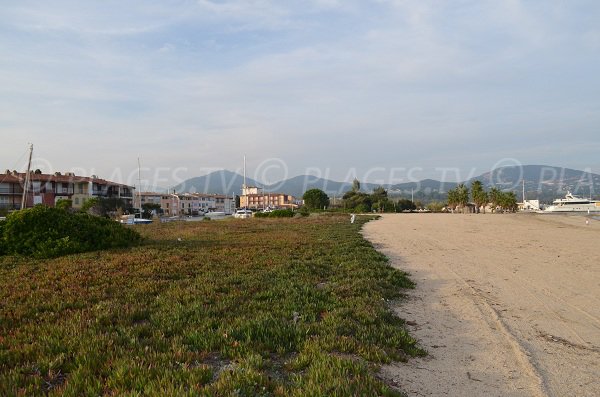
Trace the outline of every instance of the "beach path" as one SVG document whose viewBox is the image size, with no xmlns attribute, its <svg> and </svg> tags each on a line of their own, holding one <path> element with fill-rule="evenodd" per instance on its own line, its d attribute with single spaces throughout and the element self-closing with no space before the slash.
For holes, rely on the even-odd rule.
<svg viewBox="0 0 600 397">
<path fill-rule="evenodd" d="M 426 357 L 383 367 L 381 375 L 411 396 L 600 396 L 600 222 L 594 221 L 587 225 L 584 217 L 523 214 L 390 214 L 365 225 L 363 233 L 380 251 L 389 257 L 392 266 L 410 273 L 417 286 L 395 309 L 398 315 L 406 320 L 411 333 L 430 354 Z"/>
</svg>

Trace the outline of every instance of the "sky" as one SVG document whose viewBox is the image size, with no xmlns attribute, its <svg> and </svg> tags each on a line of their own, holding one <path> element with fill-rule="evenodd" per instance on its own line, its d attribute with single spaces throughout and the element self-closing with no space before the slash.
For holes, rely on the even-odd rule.
<svg viewBox="0 0 600 397">
<path fill-rule="evenodd" d="M 295 1 L 244 0 L 116 1 L 19 1 L 4 1 L 0 10 L 0 168 L 25 170 L 28 143 L 34 143 L 34 166 L 46 172 L 69 171 L 127 182 L 137 181 L 138 157 L 144 179 L 152 179 L 155 185 L 166 186 L 222 168 L 241 172 L 246 154 L 248 175 L 267 183 L 305 173 L 337 180 L 351 179 L 399 181 L 426 178 L 462 180 L 500 165 L 546 164 L 600 172 L 600 1 L 438 0 L 317 0 Z"/>
</svg>

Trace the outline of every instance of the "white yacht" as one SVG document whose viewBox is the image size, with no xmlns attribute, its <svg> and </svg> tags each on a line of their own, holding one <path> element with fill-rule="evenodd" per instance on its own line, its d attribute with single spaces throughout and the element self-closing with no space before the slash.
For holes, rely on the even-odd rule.
<svg viewBox="0 0 600 397">
<path fill-rule="evenodd" d="M 574 195 L 570 192 L 567 192 L 565 198 L 554 200 L 552 205 L 545 208 L 543 212 L 592 212 L 596 213 L 600 212 L 600 201 L 593 200 L 579 197 Z"/>
</svg>

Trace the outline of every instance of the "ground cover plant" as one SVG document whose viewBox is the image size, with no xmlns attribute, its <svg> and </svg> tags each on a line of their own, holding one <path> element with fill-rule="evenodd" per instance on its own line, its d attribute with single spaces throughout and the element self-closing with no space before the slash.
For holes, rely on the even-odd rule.
<svg viewBox="0 0 600 397">
<path fill-rule="evenodd" d="M 423 353 L 388 307 L 388 301 L 399 297 L 402 289 L 413 286 L 403 273 L 388 266 L 385 259 L 359 233 L 361 221 L 351 225 L 345 215 L 298 218 L 230 220 L 225 221 L 155 224 L 136 228 L 146 237 L 143 245 L 132 248 L 90 252 L 46 260 L 9 256 L 0 257 L 0 395 L 73 395 L 338 396 L 365 396 L 400 395 L 376 377 L 377 365 Z"/>
</svg>

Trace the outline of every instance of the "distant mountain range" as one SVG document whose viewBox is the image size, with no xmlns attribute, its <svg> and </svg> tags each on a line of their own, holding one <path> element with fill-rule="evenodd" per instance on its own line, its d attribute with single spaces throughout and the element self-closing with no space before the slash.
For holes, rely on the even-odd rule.
<svg viewBox="0 0 600 397">
<path fill-rule="evenodd" d="M 522 180 L 524 180 L 527 198 L 548 201 L 562 195 L 568 190 L 574 193 L 587 196 L 600 194 L 600 175 L 572 169 L 541 165 L 528 165 L 499 168 L 462 182 L 469 186 L 474 180 L 480 180 L 488 189 L 494 186 L 503 190 L 511 190 L 517 192 L 520 199 L 522 188 Z M 307 189 L 318 188 L 333 196 L 341 196 L 352 187 L 351 182 L 339 182 L 307 175 L 293 177 L 273 184 L 263 184 L 250 178 L 245 181 L 248 185 L 261 187 L 266 192 L 283 192 L 300 198 Z M 221 170 L 206 175 L 189 179 L 174 188 L 176 192 L 198 192 L 224 194 L 240 194 L 243 181 L 243 176 L 227 170 Z M 416 199 L 428 201 L 444 199 L 448 190 L 456 187 L 458 183 L 427 179 L 416 182 L 411 182 L 389 185 L 382 185 L 388 190 L 390 195 L 410 197 L 412 193 Z M 366 183 L 361 183 L 361 190 L 368 192 L 379 186 L 378 184 Z"/>
</svg>

